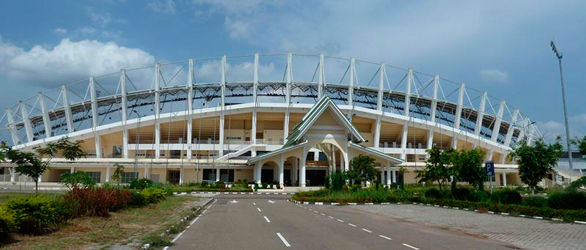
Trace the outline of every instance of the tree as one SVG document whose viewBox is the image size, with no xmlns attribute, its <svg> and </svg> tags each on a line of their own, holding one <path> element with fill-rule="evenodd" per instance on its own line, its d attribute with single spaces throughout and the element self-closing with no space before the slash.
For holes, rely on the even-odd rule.
<svg viewBox="0 0 586 250">
<path fill-rule="evenodd" d="M 558 159 L 562 152 L 563 147 L 560 143 L 560 137 L 558 137 L 555 143 L 549 144 L 540 139 L 536 141 L 534 145 L 528 145 L 524 140 L 520 141 L 510 154 L 517 163 L 519 167 L 519 173 L 521 180 L 525 183 L 534 191 L 540 181 L 553 171 L 553 167 L 556 166 Z"/>
<path fill-rule="evenodd" d="M 582 139 L 576 138 L 576 139 L 572 141 L 572 143 L 578 146 L 579 151 L 582 156 L 583 159 L 586 160 L 586 134 Z"/>
<path fill-rule="evenodd" d="M 466 150 L 454 151 L 452 154 L 451 163 L 453 168 L 453 172 L 455 175 L 455 179 L 465 181 L 481 190 L 483 189 L 484 182 L 486 175 L 483 165 L 485 154 L 485 152 L 477 148 L 470 150 Z"/>
<path fill-rule="evenodd" d="M 437 182 L 441 191 L 443 186 L 443 185 L 448 182 L 451 176 L 453 175 L 452 170 L 450 167 L 451 159 L 453 153 L 453 149 L 443 150 L 434 146 L 432 149 L 427 150 L 429 157 L 426 162 L 425 169 L 417 173 L 417 178 L 420 178 L 419 182 Z"/>
<path fill-rule="evenodd" d="M 23 152 L 18 150 L 14 150 L 9 147 L 6 154 L 12 163 L 16 165 L 15 170 L 17 173 L 31 177 L 35 183 L 35 192 L 38 193 L 38 183 L 39 179 L 45 171 L 49 169 L 49 163 L 43 161 L 37 156 L 31 152 Z"/>
<path fill-rule="evenodd" d="M 116 181 L 118 186 L 120 185 L 120 182 L 122 177 L 124 173 L 124 166 L 117 163 L 114 164 L 115 169 L 113 174 L 111 178 L 114 181 Z"/>
<path fill-rule="evenodd" d="M 55 142 L 51 142 L 47 143 L 45 147 L 36 148 L 37 153 L 41 155 L 47 155 L 51 157 L 54 157 L 60 153 L 64 158 L 70 161 L 73 161 L 77 159 L 86 157 L 87 153 L 85 152 L 81 146 L 82 140 L 78 140 L 74 142 L 71 142 L 68 137 L 64 137 Z"/>
<path fill-rule="evenodd" d="M 62 176 L 62 181 L 69 189 L 86 188 L 95 185 L 95 181 L 85 173 L 83 172 L 77 172 L 73 173 L 67 173 Z"/>
<path fill-rule="evenodd" d="M 369 156 L 360 155 L 352 159 L 351 165 L 351 169 L 348 173 L 348 177 L 352 180 L 358 182 L 372 181 L 376 179 L 377 175 L 377 171 L 375 168 L 375 159 Z"/>
</svg>

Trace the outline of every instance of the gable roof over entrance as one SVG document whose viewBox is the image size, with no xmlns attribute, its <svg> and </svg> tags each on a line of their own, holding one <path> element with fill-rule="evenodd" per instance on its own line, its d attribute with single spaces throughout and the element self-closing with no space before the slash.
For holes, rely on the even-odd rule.
<svg viewBox="0 0 586 250">
<path fill-rule="evenodd" d="M 250 164 L 264 160 L 299 148 L 307 145 L 307 141 L 304 136 L 327 110 L 329 110 L 331 115 L 339 122 L 347 132 L 349 147 L 364 153 L 374 155 L 380 158 L 387 160 L 392 163 L 397 164 L 402 163 L 403 161 L 394 157 L 387 155 L 380 151 L 359 145 L 359 143 L 365 142 L 366 140 L 352 124 L 344 114 L 330 98 L 326 96 L 324 96 L 305 114 L 300 122 L 293 130 L 287 138 L 286 143 L 280 149 L 250 158 L 246 163 Z"/>
</svg>

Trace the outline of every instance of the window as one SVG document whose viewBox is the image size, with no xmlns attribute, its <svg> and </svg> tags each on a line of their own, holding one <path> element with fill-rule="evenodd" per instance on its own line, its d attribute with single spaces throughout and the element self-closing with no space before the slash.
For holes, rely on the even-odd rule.
<svg viewBox="0 0 586 250">
<path fill-rule="evenodd" d="M 241 140 L 241 137 L 227 136 L 229 137 L 226 137 L 227 140 Z"/>
<path fill-rule="evenodd" d="M 214 181 L 215 183 L 216 177 L 215 179 L 216 174 L 216 170 L 214 169 L 203 169 L 203 180 L 206 181 Z"/>
<path fill-rule="evenodd" d="M 100 183 L 101 172 L 83 172 L 87 175 L 96 183 Z"/>
<path fill-rule="evenodd" d="M 177 171 L 172 170 L 168 171 L 168 181 L 169 183 L 178 184 L 180 179 L 180 171 Z"/>
<path fill-rule="evenodd" d="M 133 181 L 133 180 L 138 178 L 138 172 L 124 172 L 121 178 L 121 182 L 124 183 L 129 183 Z"/>
<path fill-rule="evenodd" d="M 234 180 L 234 169 L 221 169 L 220 172 L 220 180 L 224 182 L 233 182 Z"/>
</svg>

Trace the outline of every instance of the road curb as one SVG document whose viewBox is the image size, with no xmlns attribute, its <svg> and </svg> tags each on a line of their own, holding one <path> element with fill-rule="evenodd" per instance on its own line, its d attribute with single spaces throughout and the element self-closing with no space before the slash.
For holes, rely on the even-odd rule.
<svg viewBox="0 0 586 250">
<path fill-rule="evenodd" d="M 571 223 L 575 224 L 586 225 L 586 221 L 567 221 L 560 218 L 551 218 L 539 216 L 527 216 L 522 214 L 516 215 L 512 215 L 509 213 L 489 211 L 484 212 L 476 210 L 471 210 L 467 208 L 454 207 L 446 206 L 441 206 L 437 204 L 427 204 L 414 202 L 406 205 L 417 205 L 421 206 L 434 207 L 444 209 L 449 209 L 465 211 L 484 214 L 490 215 L 501 216 L 505 216 L 523 218 L 529 219 L 550 221 L 555 222 L 562 223 Z M 343 203 L 331 202 L 333 203 L 325 202 L 316 202 L 298 201 L 290 199 L 288 200 L 296 204 L 309 205 L 342 206 L 347 205 L 351 206 L 364 205 L 400 205 L 403 203 L 399 202 L 393 203 L 394 202 L 371 203 Z"/>
</svg>

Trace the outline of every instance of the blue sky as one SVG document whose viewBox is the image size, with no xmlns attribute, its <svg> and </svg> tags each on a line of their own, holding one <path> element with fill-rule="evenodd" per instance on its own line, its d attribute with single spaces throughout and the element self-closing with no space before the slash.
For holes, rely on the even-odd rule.
<svg viewBox="0 0 586 250">
<path fill-rule="evenodd" d="M 109 0 L 105 1 L 0 1 L 0 87 L 0 108 L 5 108 L 41 90 L 74 80 L 85 79 L 88 75 L 118 71 L 119 68 L 146 65 L 159 61 L 179 60 L 194 57 L 280 52 L 323 53 L 334 56 L 351 57 L 386 63 L 442 76 L 507 100 L 508 104 L 519 108 L 537 122 L 544 134 L 550 138 L 563 132 L 561 101 L 557 63 L 549 47 L 549 41 L 554 38 L 564 55 L 564 66 L 568 97 L 568 107 L 573 136 L 586 134 L 585 68 L 586 60 L 586 1 L 422 1 L 265 1 L 159 0 L 151 1 Z"/>
</svg>

